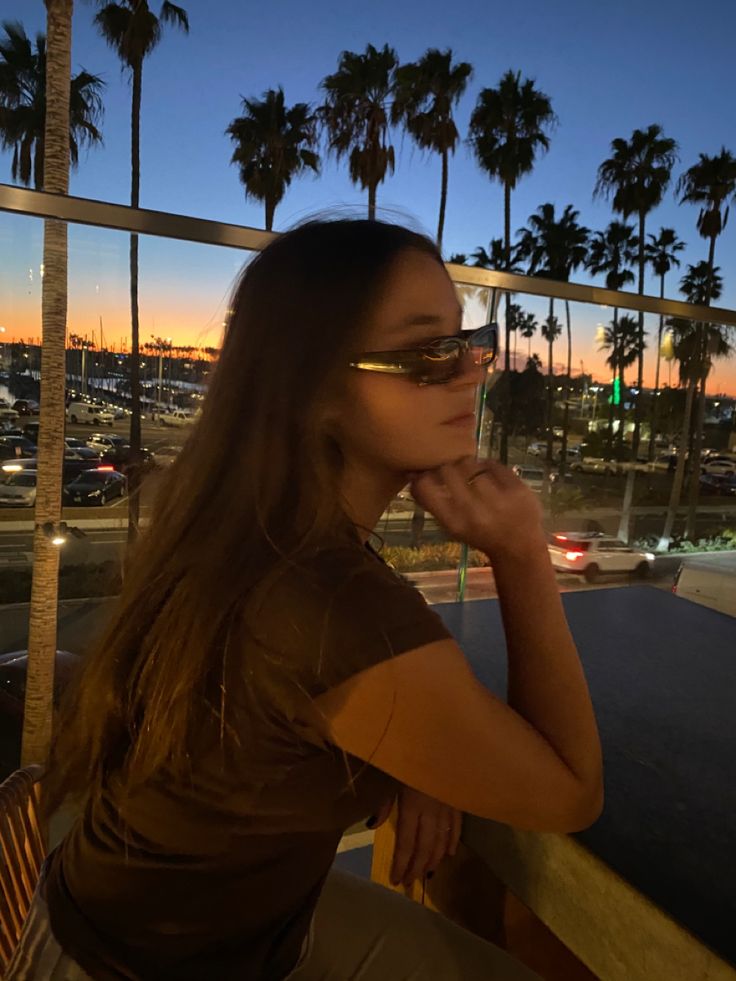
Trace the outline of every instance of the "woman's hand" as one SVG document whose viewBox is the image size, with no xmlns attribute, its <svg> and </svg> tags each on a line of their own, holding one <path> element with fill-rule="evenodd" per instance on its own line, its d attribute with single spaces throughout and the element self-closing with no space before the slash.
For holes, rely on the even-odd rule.
<svg viewBox="0 0 736 981">
<path fill-rule="evenodd" d="M 412 788 L 401 786 L 398 795 L 398 811 L 395 848 L 390 878 L 393 885 L 403 884 L 407 888 L 415 880 L 435 871 L 446 854 L 455 856 L 462 829 L 462 813 Z M 393 806 L 393 799 L 384 805 L 371 823 L 373 827 L 378 827 L 388 819 Z"/>
<path fill-rule="evenodd" d="M 496 461 L 479 461 L 472 457 L 465 457 L 459 461 L 441 466 L 435 470 L 412 474 L 411 489 L 412 497 L 436 518 L 452 537 L 484 552 L 492 562 L 508 557 L 526 557 L 531 550 L 546 554 L 546 546 L 542 524 L 542 510 L 536 495 L 511 471 Z"/>
</svg>

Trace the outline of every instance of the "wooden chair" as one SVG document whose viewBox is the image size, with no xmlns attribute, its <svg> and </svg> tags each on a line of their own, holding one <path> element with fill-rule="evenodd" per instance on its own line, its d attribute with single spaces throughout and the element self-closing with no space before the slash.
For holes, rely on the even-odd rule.
<svg viewBox="0 0 736 981">
<path fill-rule="evenodd" d="M 20 938 L 47 851 L 46 837 L 40 822 L 39 810 L 41 766 L 32 766 L 15 772 L 0 785 L 0 977 L 4 975 Z"/>
</svg>

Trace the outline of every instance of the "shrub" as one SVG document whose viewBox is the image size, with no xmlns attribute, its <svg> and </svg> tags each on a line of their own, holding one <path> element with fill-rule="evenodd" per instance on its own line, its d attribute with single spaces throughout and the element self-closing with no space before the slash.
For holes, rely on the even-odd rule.
<svg viewBox="0 0 736 981">
<path fill-rule="evenodd" d="M 112 560 L 101 563 L 62 566 L 59 577 L 59 599 L 71 599 L 110 596 L 118 594 L 122 585 L 120 564 Z M 29 568 L 0 570 L 0 604 L 24 603 L 30 601 L 32 570 Z"/>
<path fill-rule="evenodd" d="M 384 546 L 380 556 L 398 572 L 404 574 L 413 572 L 443 570 L 457 568 L 460 562 L 461 544 L 456 542 L 446 542 L 442 543 L 424 545 L 416 549 L 406 546 Z M 468 565 L 475 567 L 488 565 L 488 559 L 480 550 L 468 549 Z"/>
</svg>

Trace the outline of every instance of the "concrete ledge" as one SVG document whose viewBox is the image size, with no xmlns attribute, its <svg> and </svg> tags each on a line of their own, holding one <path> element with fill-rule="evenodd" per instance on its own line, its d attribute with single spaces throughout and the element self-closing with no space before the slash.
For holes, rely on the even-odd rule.
<svg viewBox="0 0 736 981">
<path fill-rule="evenodd" d="M 675 981 L 736 981 L 736 971 L 574 839 L 570 836 L 525 832 L 492 822 L 466 816 L 463 840 L 535 915 L 553 931 L 568 948 L 600 978 L 606 981 L 650 981 L 655 978 Z"/>
</svg>

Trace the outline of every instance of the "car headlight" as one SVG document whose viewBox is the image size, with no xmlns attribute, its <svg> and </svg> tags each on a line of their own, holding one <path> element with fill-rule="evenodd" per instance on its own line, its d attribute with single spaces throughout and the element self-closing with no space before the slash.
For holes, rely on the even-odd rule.
<svg viewBox="0 0 736 981">
<path fill-rule="evenodd" d="M 101 491 L 99 489 L 91 492 L 90 492 L 88 496 L 93 497 L 98 497 L 101 495 Z"/>
<path fill-rule="evenodd" d="M 649 561 L 654 561 L 656 556 L 652 553 L 648 552 L 646 553 L 645 554 L 645 558 Z"/>
</svg>

